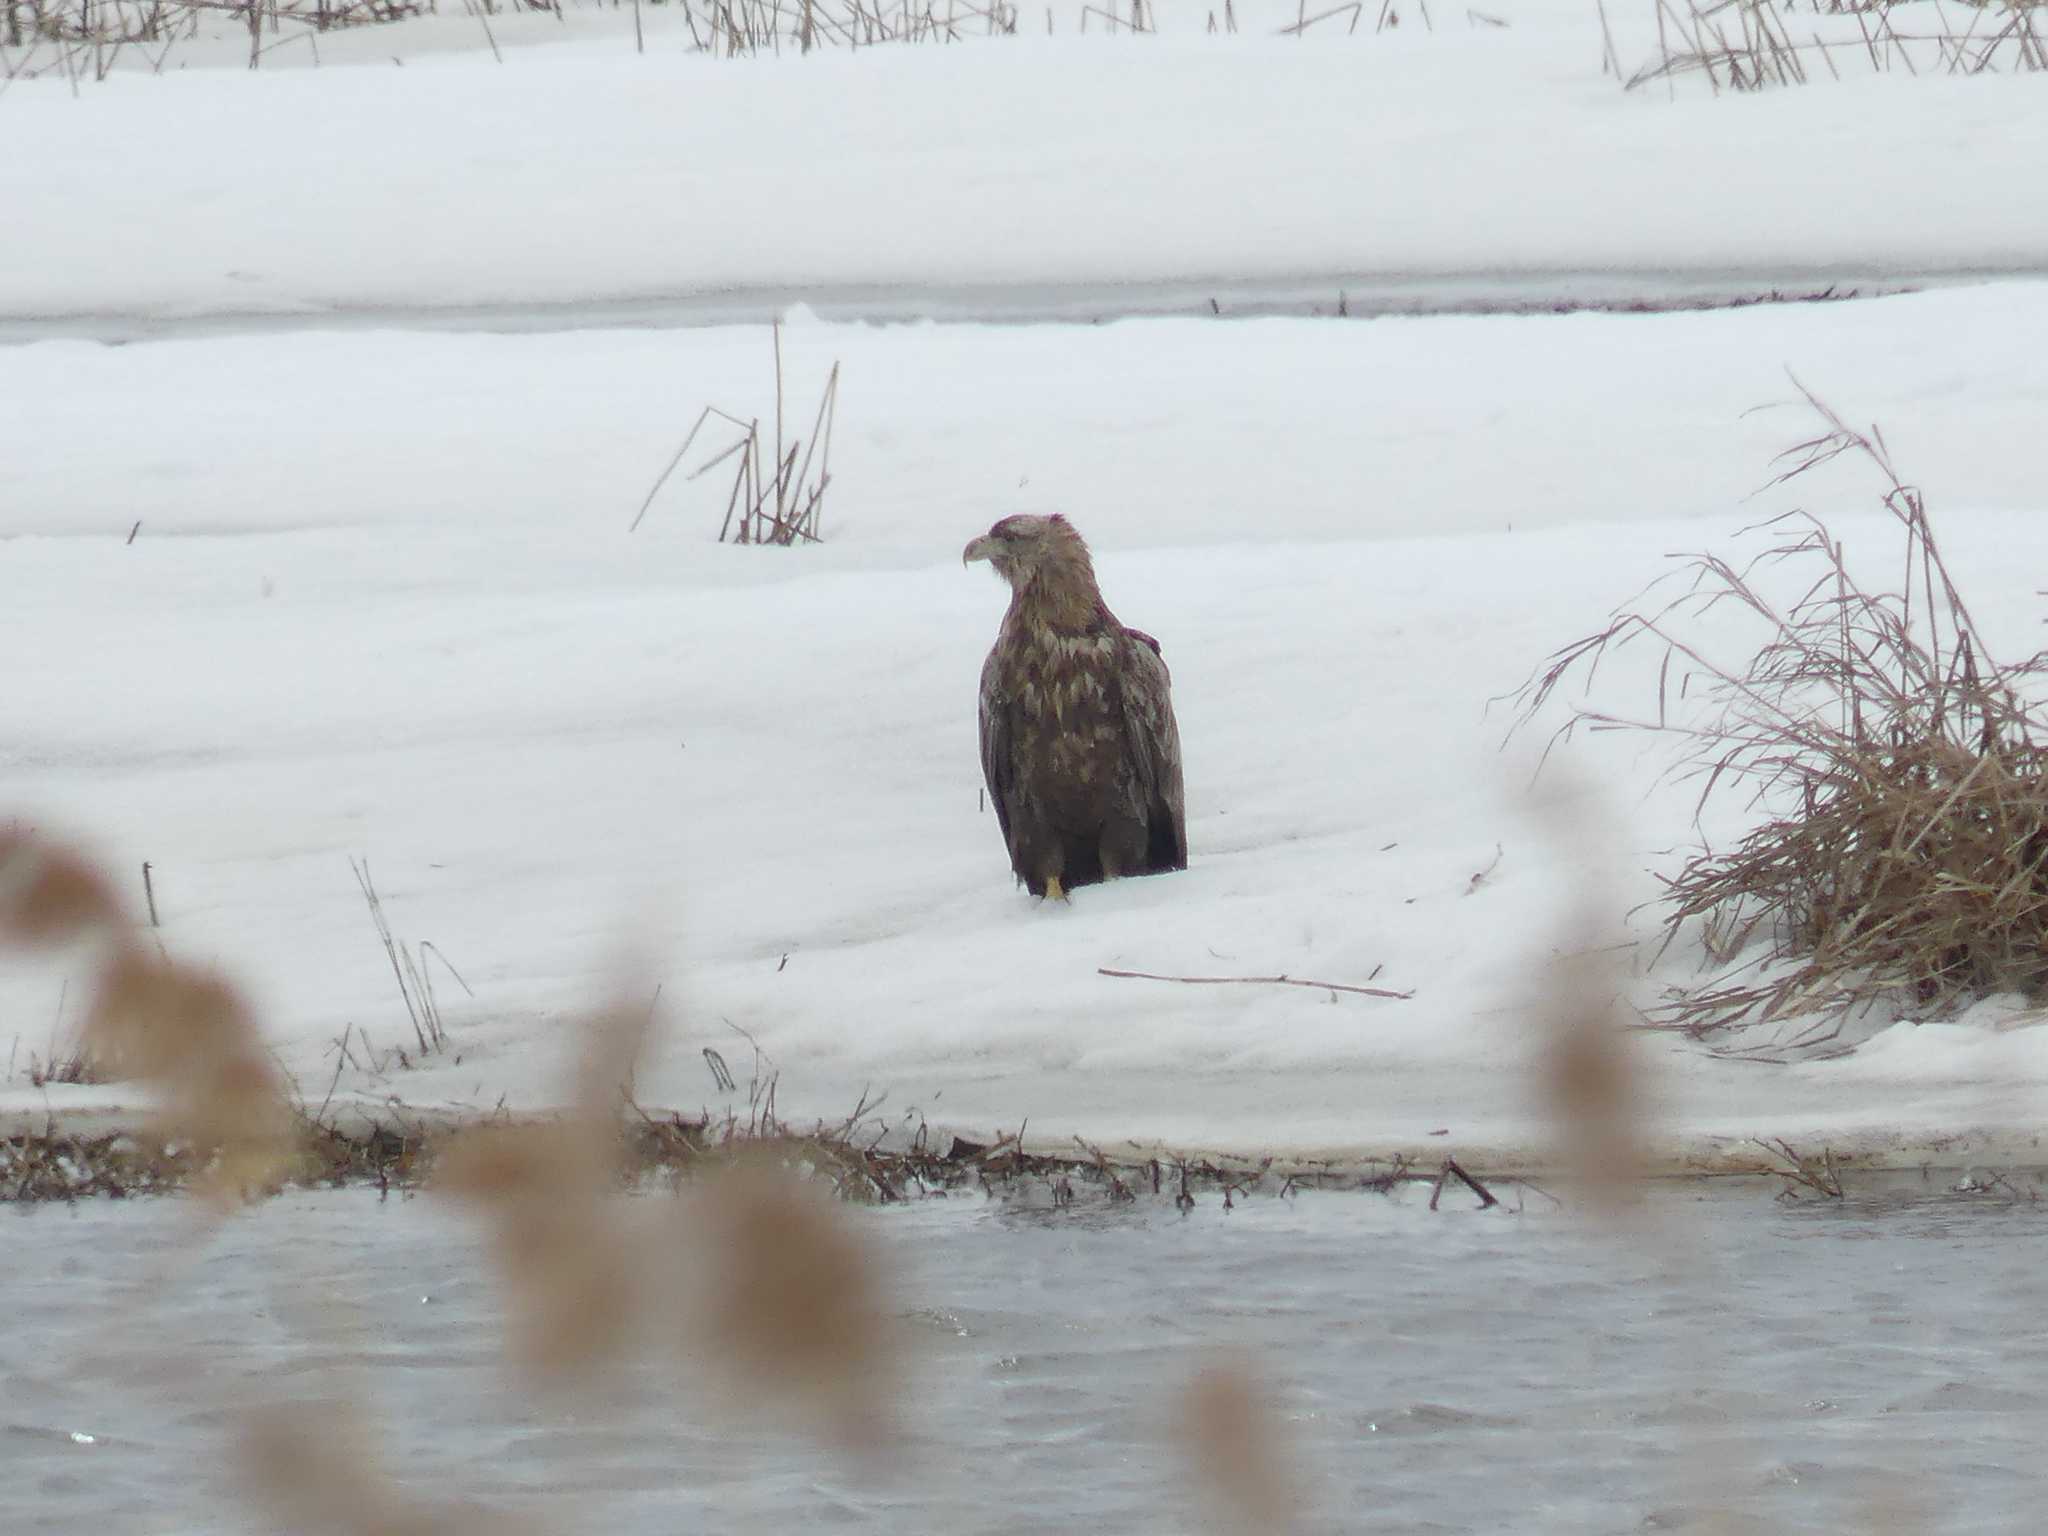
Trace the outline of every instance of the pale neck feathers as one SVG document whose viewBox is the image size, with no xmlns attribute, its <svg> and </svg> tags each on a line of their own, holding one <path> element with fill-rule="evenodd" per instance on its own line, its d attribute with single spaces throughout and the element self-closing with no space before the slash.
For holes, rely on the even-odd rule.
<svg viewBox="0 0 2048 1536">
<path fill-rule="evenodd" d="M 1104 622 L 1115 623 L 1100 595 L 1087 546 L 1078 534 L 1069 531 L 1051 538 L 1043 555 L 1023 580 L 1014 585 L 1009 620 L 1027 627 L 1074 634 L 1094 628 Z"/>
</svg>

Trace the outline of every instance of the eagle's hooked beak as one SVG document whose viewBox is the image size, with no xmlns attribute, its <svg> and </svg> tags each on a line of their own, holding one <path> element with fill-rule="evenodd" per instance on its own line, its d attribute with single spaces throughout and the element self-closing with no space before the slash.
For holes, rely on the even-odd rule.
<svg viewBox="0 0 2048 1536">
<path fill-rule="evenodd" d="M 993 537 L 985 534 L 974 539 L 965 546 L 962 557 L 963 566 L 978 560 L 991 560 L 998 549 Z"/>
</svg>

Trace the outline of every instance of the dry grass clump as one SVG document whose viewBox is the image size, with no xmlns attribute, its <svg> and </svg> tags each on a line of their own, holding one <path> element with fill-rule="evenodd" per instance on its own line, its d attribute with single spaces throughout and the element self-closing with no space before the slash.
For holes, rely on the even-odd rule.
<svg viewBox="0 0 2048 1536">
<path fill-rule="evenodd" d="M 15 58 L 0 52 L 0 69 L 7 81 L 55 72 L 75 86 L 81 79 L 104 81 L 126 56 L 161 74 L 178 43 L 199 37 L 202 31 L 223 22 L 241 29 L 248 37 L 248 68 L 258 68 L 264 56 L 278 47 L 305 41 L 319 61 L 318 37 L 329 32 L 426 15 L 438 9 L 436 0 L 0 0 L 0 48 L 18 51 Z M 481 0 L 482 12 L 491 9 L 491 0 Z"/>
<path fill-rule="evenodd" d="M 213 1160 L 193 1187 L 215 1204 L 229 1205 L 270 1187 L 284 1176 L 296 1150 L 297 1125 L 283 1076 L 268 1053 L 247 1003 L 225 978 L 125 947 L 104 967 L 84 1038 L 87 1051 L 109 1074 L 147 1082 L 160 1096 L 159 1125 L 163 1138 L 214 1150 Z"/>
<path fill-rule="evenodd" d="M 1012 0 L 765 0 L 679 0 L 696 51 L 722 57 L 808 52 L 823 48 L 855 49 L 886 44 L 951 44 L 984 37 L 1009 37 L 1038 27 L 1039 12 L 1026 16 Z M 1404 24 L 1398 0 L 1336 0 L 1311 9 L 1305 1 L 1243 5 L 1247 16 L 1240 16 L 1240 0 L 1223 0 L 1218 4 L 1167 12 L 1166 28 L 1234 35 L 1244 30 L 1296 37 L 1328 33 L 1356 34 L 1370 13 L 1374 32 L 1396 31 Z M 1081 35 L 1152 36 L 1162 31 L 1158 0 L 1081 0 L 1077 6 L 1047 7 L 1042 14 L 1046 36 L 1065 28 Z M 1499 29 L 1510 24 L 1503 18 L 1468 9 L 1468 24 Z M 1408 15 L 1432 32 L 1435 24 L 1427 0 L 1420 0 Z"/>
<path fill-rule="evenodd" d="M 52 844 L 17 826 L 0 831 L 0 939 L 27 947 L 56 947 L 111 932 L 127 917 L 111 883 L 99 869 L 75 850 Z"/>
<path fill-rule="evenodd" d="M 1953 9 L 1936 4 L 1919 13 L 1926 28 L 1901 31 L 1894 23 L 1895 0 L 1814 0 L 1804 22 L 1795 18 L 1794 6 L 1770 0 L 1703 0 L 1657 0 L 1658 56 L 1625 80 L 1626 89 L 1687 75 L 1703 75 L 1715 93 L 1802 84 L 1821 71 L 1840 79 L 1842 64 L 1879 73 L 1967 75 L 2048 70 L 2048 0 L 1965 0 Z M 1604 67 L 1621 74 L 1610 36 Z"/>
<path fill-rule="evenodd" d="M 674 1191 L 658 1222 L 636 1224 L 626 1196 L 629 1141 L 620 1126 L 633 1071 L 654 1023 L 652 1009 L 621 1000 L 591 1020 L 578 1063 L 572 1111 L 556 1123 L 486 1127 L 459 1134 L 441 1157 L 433 1182 L 489 1217 L 493 1252 L 511 1303 L 509 1338 L 513 1359 L 543 1383 L 588 1380 L 624 1362 L 629 1344 L 652 1338 L 677 1348 L 696 1374 L 719 1378 L 737 1398 L 794 1413 L 834 1443 L 863 1452 L 877 1451 L 894 1430 L 889 1415 L 876 1409 L 893 1384 L 893 1339 L 868 1251 L 827 1200 L 784 1167 L 780 1152 L 803 1144 L 774 1137 L 702 1167 L 692 1188 Z M 710 1145 L 700 1129 L 683 1154 L 692 1165 L 706 1159 Z"/>
<path fill-rule="evenodd" d="M 0 1135 L 0 1203 L 66 1201 L 97 1196 L 113 1198 L 175 1193 L 205 1182 L 214 1170 L 214 1148 L 179 1139 L 120 1131 L 81 1134 L 50 1123 L 42 1130 Z M 384 1191 L 417 1183 L 433 1147 L 427 1137 L 381 1126 L 354 1135 L 294 1111 L 294 1157 L 280 1169 L 276 1178 L 245 1192 L 265 1194 L 292 1182 L 309 1188 L 372 1183 Z"/>
<path fill-rule="evenodd" d="M 1602 992 L 1586 956 L 1569 956 L 1554 967 L 1555 986 L 1548 996 L 1546 1048 L 1539 1064 L 1538 1087 L 1557 1132 L 1563 1165 L 1599 1208 L 1612 1210 L 1634 1202 L 1646 1161 L 1641 1135 L 1636 1069 L 1611 990 Z"/>
<path fill-rule="evenodd" d="M 475 996 L 466 982 L 434 944 L 424 940 L 412 946 L 396 938 L 384 909 L 383 900 L 372 879 L 367 859 L 360 862 L 352 858 L 350 864 L 382 947 L 388 959 L 414 1034 L 420 1058 L 446 1050 L 449 1040 L 428 962 L 436 960 L 466 993 Z M 391 1054 L 401 1068 L 410 1068 L 414 1063 L 401 1047 Z"/>
<path fill-rule="evenodd" d="M 117 941 L 126 915 L 109 879 L 77 851 L 48 843 L 16 825 L 0 831 L 0 943 L 39 949 L 98 943 L 102 947 Z M 46 1056 L 30 1055 L 26 1076 L 33 1087 L 99 1082 L 105 1075 L 80 1042 L 61 1046 L 54 1027 Z M 9 1077 L 13 1076 L 14 1060 L 10 1052 Z"/>
<path fill-rule="evenodd" d="M 515 1362 L 540 1381 L 578 1378 L 615 1360 L 629 1338 L 635 1294 L 632 1266 L 615 1194 L 623 1175 L 619 1114 L 622 1093 L 650 1026 L 648 1010 L 617 1004 L 598 1013 L 589 1024 L 572 1111 L 556 1124 L 486 1126 L 458 1134 L 439 1159 L 434 1184 L 488 1216 L 492 1246 L 510 1297 L 509 1349 Z"/>
<path fill-rule="evenodd" d="M 245 1417 L 235 1467 L 248 1498 L 282 1529 L 306 1536 L 534 1536 L 540 1527 L 498 1511 L 425 1504 L 395 1484 L 376 1452 L 371 1428 L 356 1405 L 342 1398 L 270 1405 Z"/>
<path fill-rule="evenodd" d="M 689 1370 L 722 1389 L 721 1397 L 796 1426 L 845 1452 L 874 1458 L 896 1444 L 900 1338 L 885 1306 L 885 1290 L 874 1254 L 849 1224 L 843 1208 L 765 1154 L 734 1163 L 681 1198 L 661 1239 L 678 1260 L 662 1268 L 679 1282 L 660 1299 L 666 1313 L 657 1324 L 671 1333 Z"/>
<path fill-rule="evenodd" d="M 166 1155 L 160 1148 L 119 1132 L 92 1136 L 23 1133 L 0 1137 L 0 1204 L 67 1201 L 101 1195 L 111 1199 L 170 1193 L 182 1187 L 195 1171 L 190 1155 Z"/>
<path fill-rule="evenodd" d="M 1544 971 L 1534 1074 L 1538 1098 L 1551 1127 L 1560 1165 L 1599 1214 L 1613 1215 L 1637 1206 L 1647 1168 L 1642 1075 L 1626 1020 L 1614 950 L 1602 946 L 1603 921 L 1614 909 L 1600 883 L 1588 878 L 1562 917 L 1556 937 L 1557 953 Z M 1554 810 L 1542 819 L 1556 846 L 1570 858 L 1600 841 L 1598 826 Z"/>
<path fill-rule="evenodd" d="M 1183 1393 L 1179 1405 L 1179 1440 L 1224 1530 L 1252 1536 L 1269 1536 L 1296 1528 L 1299 1512 L 1295 1475 L 1278 1430 L 1279 1416 L 1248 1360 L 1232 1358 L 1200 1369 Z"/>
<path fill-rule="evenodd" d="M 692 482 L 722 464 L 734 464 L 719 538 L 722 543 L 784 545 L 822 542 L 821 509 L 831 481 L 830 458 L 839 382 L 840 363 L 834 361 L 819 400 L 810 437 L 785 436 L 784 376 L 779 319 L 772 326 L 775 389 L 772 456 L 764 465 L 764 434 L 759 416 L 744 419 L 715 406 L 704 406 L 680 446 L 648 492 L 628 528 L 636 531 L 663 487 L 690 454 L 705 426 L 715 419 L 735 429 L 735 434 L 683 477 Z"/>
<path fill-rule="evenodd" d="M 2038 707 L 2026 697 L 2044 670 L 2044 656 L 2000 664 L 1950 577 L 1919 490 L 1901 480 L 1879 433 L 1855 430 L 1809 393 L 1824 430 L 1781 455 L 1780 485 L 1849 454 L 1878 472 L 1882 503 L 1904 541 L 1897 589 L 1869 591 L 1848 568 L 1842 545 L 1818 518 L 1799 510 L 1769 521 L 1781 540 L 1739 569 L 1718 554 L 1689 557 L 1686 591 L 1660 608 L 1626 610 L 1604 629 L 1556 651 L 1520 696 L 1532 715 L 1567 678 L 1590 675 L 1608 652 L 1644 640 L 1661 649 L 1655 716 L 1628 717 L 1580 706 L 1559 736 L 1584 724 L 1673 735 L 1684 743 L 1675 773 L 1700 781 L 1700 807 L 1717 794 L 1744 794 L 1766 819 L 1729 849 L 1696 853 L 1667 884 L 1667 939 L 1698 919 L 1718 960 L 1762 940 L 1763 954 L 1667 1007 L 1667 1020 L 1697 1034 L 1817 1012 L 1824 1022 L 1795 1043 L 1833 1040 L 1847 1011 L 1886 1000 L 1934 1016 L 1993 992 L 2048 996 L 2048 776 Z M 1747 660 L 1723 663 L 1700 650 L 1687 625 L 1731 604 L 1763 625 L 1763 642 Z M 1803 582 L 1797 600 L 1783 606 L 1756 584 L 1759 573 L 1776 566 Z M 1704 715 L 1674 716 L 1671 706 L 1686 696 L 1703 700 Z"/>
<path fill-rule="evenodd" d="M 626 1341 L 634 1286 L 611 1198 L 616 1176 L 601 1155 L 604 1146 L 577 1124 L 557 1126 L 485 1127 L 459 1135 L 438 1161 L 433 1184 L 483 1210 L 489 1218 L 492 1250 L 508 1292 L 510 1358 L 537 1381 L 571 1381 L 618 1357 Z"/>
<path fill-rule="evenodd" d="M 950 0 L 942 7 L 929 1 L 895 0 L 892 5 L 879 0 L 680 0 L 695 50 L 724 58 L 790 51 L 804 54 L 820 48 L 857 48 L 893 43 L 950 43 L 976 36 L 1014 35 L 1018 29 L 1018 6 L 1001 0 L 978 6 L 967 0 Z"/>
<path fill-rule="evenodd" d="M 66 1053 L 53 1047 L 47 1057 L 30 1053 L 25 1075 L 31 1087 L 40 1089 L 52 1085 L 65 1086 L 95 1084 L 105 1081 L 105 1077 L 97 1065 L 87 1056 L 82 1047 L 74 1046 Z"/>
<path fill-rule="evenodd" d="M 282 1075 L 271 1060 L 246 1002 L 224 978 L 175 963 L 140 947 L 134 925 L 105 875 L 80 853 L 16 828 L 0 835 L 0 941 L 39 947 L 86 946 L 94 956 L 96 993 L 80 1039 L 78 1077 L 130 1078 L 154 1089 L 161 1106 L 156 1134 L 173 1152 L 198 1148 L 208 1153 L 191 1187 L 212 1202 L 229 1203 L 280 1178 L 295 1148 L 296 1128 Z"/>
</svg>

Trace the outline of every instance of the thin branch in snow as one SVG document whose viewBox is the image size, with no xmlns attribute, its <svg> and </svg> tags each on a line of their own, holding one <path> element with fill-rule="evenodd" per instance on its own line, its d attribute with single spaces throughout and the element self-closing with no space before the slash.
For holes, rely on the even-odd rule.
<svg viewBox="0 0 2048 1536">
<path fill-rule="evenodd" d="M 1480 1198 L 1482 1210 L 1501 1204 L 1499 1200 L 1487 1187 L 1468 1172 L 1453 1158 L 1447 1157 L 1443 1162 L 1440 1174 L 1433 1188 L 1428 1208 L 1432 1211 L 1437 1210 L 1440 1198 L 1446 1184 L 1453 1176 Z"/>
<path fill-rule="evenodd" d="M 1497 843 L 1492 860 L 1470 877 L 1466 889 L 1460 894 L 1467 896 L 1474 894 L 1499 866 L 1504 855 L 1502 845 Z"/>
<path fill-rule="evenodd" d="M 1266 976 L 1206 976 L 1172 975 L 1102 967 L 1098 967 L 1098 974 L 1109 977 L 1132 979 L 1146 979 L 1186 984 L 1214 985 L 1225 984 L 1287 985 L 1398 1000 L 1413 999 L 1414 992 L 1296 978 L 1284 975 Z"/>
</svg>

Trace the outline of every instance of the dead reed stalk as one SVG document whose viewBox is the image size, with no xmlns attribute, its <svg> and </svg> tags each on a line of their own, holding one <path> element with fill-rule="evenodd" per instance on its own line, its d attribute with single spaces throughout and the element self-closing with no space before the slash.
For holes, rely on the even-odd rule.
<svg viewBox="0 0 2048 1536">
<path fill-rule="evenodd" d="M 1704 75 L 1713 91 L 1749 91 L 1808 82 L 1810 60 L 1817 57 L 1831 77 L 1839 78 L 1836 53 L 1865 60 L 1872 72 L 1971 74 L 2002 71 L 2021 73 L 2048 69 L 2048 45 L 2040 19 L 2048 0 L 1967 0 L 1959 9 L 1968 22 L 1959 28 L 1948 6 L 1904 7 L 1891 0 L 1814 0 L 1806 39 L 1791 36 L 1793 6 L 1766 0 L 1682 0 L 1657 0 L 1657 56 L 1625 80 L 1627 89 L 1692 74 Z M 1894 24 L 1895 10 L 1915 15 L 1926 26 L 1901 32 Z M 2002 14 L 2004 22 L 1984 30 L 1985 19 Z"/>
<path fill-rule="evenodd" d="M 409 946 L 395 937 L 366 862 L 351 858 L 350 864 L 393 972 L 422 1057 L 445 1049 L 449 1039 L 427 961 L 438 961 L 468 996 L 475 995 L 461 975 L 430 941 Z M 411 1060 L 402 1051 L 397 1055 L 400 1066 L 411 1066 Z"/>
<path fill-rule="evenodd" d="M 1182 1393 L 1178 1429 L 1188 1464 L 1211 1499 L 1224 1530 L 1270 1536 L 1297 1528 L 1299 1511 L 1298 1474 L 1287 1453 L 1279 1427 L 1283 1421 L 1248 1357 L 1232 1356 L 1202 1368 Z"/>
<path fill-rule="evenodd" d="M 625 1172 L 619 1126 L 624 1092 L 652 1024 L 649 1010 L 621 995 L 587 1024 L 570 1112 L 552 1124 L 484 1125 L 461 1133 L 440 1157 L 435 1185 L 486 1215 L 513 1316 L 508 1339 L 513 1358 L 538 1381 L 569 1381 L 615 1361 L 630 1335 L 636 1292 L 630 1256 L 614 1194 Z"/>
<path fill-rule="evenodd" d="M 684 463 L 706 425 L 716 419 L 730 425 L 737 433 L 683 477 L 692 482 L 726 462 L 734 465 L 719 537 L 720 542 L 782 546 L 822 542 L 821 519 L 824 499 L 832 480 L 830 461 L 841 365 L 834 361 L 818 403 L 809 437 L 785 437 L 785 393 L 780 321 L 772 325 L 774 368 L 774 420 L 771 458 L 764 464 L 764 436 L 760 417 L 744 419 L 713 405 L 704 407 L 665 468 L 654 482 L 628 527 L 630 532 L 638 529 L 663 487 Z"/>
</svg>

